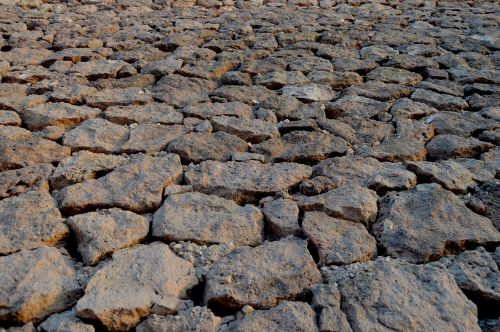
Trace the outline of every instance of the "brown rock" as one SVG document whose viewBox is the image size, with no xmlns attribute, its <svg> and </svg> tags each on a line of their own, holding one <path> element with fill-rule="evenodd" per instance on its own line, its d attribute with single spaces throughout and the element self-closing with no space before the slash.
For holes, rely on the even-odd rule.
<svg viewBox="0 0 500 332">
<path fill-rule="evenodd" d="M 248 142 L 253 143 L 259 143 L 266 140 L 279 137 L 279 131 L 275 124 L 259 119 L 249 119 L 226 116 L 216 116 L 210 120 L 215 131 L 223 131 L 233 135 L 235 135 Z"/>
<path fill-rule="evenodd" d="M 221 322 L 221 318 L 216 316 L 207 307 L 193 307 L 193 308 L 181 311 L 176 315 L 161 316 L 157 315 L 152 315 L 138 325 L 136 329 L 137 332 L 179 331 L 217 332 Z"/>
<path fill-rule="evenodd" d="M 49 191 L 49 185 L 48 180 L 54 170 L 53 166 L 49 164 L 38 164 L 31 166 L 27 166 L 19 169 L 0 172 L 0 198 L 5 198 L 22 194 L 28 191 Z"/>
<path fill-rule="evenodd" d="M 141 89 L 132 87 L 133 88 L 119 89 L 108 89 L 100 91 L 86 97 L 85 100 L 88 106 L 103 109 L 103 110 L 110 106 L 142 105 L 153 102 L 152 97 L 147 94 Z"/>
<path fill-rule="evenodd" d="M 46 103 L 28 109 L 22 113 L 23 119 L 29 129 L 33 131 L 40 130 L 47 126 L 72 127 L 76 126 L 88 119 L 97 117 L 101 111 L 99 109 L 82 106 L 76 106 L 64 103 Z"/>
<path fill-rule="evenodd" d="M 296 203 L 289 199 L 279 198 L 281 199 L 274 200 L 264 204 L 262 211 L 266 218 L 268 228 L 272 235 L 278 238 L 282 237 L 286 237 L 290 235 L 300 236 L 301 230 L 299 223 L 299 209 Z"/>
<path fill-rule="evenodd" d="M 157 123 L 166 125 L 177 124 L 182 124 L 183 116 L 180 112 L 175 111 L 172 106 L 160 103 L 152 103 L 145 105 L 121 106 L 112 106 L 107 108 L 104 113 L 104 117 L 108 120 L 117 124 L 124 125 L 129 125 L 133 123 L 140 123 L 138 124 L 147 123 L 155 124 Z"/>
<path fill-rule="evenodd" d="M 475 138 L 466 138 L 454 135 L 436 135 L 430 142 L 426 144 L 427 154 L 429 160 L 434 160 L 458 158 L 473 158 L 494 147 L 492 143 L 483 142 Z"/>
</svg>

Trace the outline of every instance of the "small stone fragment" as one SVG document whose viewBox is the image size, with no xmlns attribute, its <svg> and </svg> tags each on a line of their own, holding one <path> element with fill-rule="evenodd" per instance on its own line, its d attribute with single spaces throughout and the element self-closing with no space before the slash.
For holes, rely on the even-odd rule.
<svg viewBox="0 0 500 332">
<path fill-rule="evenodd" d="M 299 209 L 296 203 L 289 199 L 280 198 L 264 204 L 262 211 L 266 218 L 268 228 L 272 235 L 278 238 L 285 237 L 290 235 L 299 236 L 301 233 L 301 229 L 299 223 Z"/>
</svg>

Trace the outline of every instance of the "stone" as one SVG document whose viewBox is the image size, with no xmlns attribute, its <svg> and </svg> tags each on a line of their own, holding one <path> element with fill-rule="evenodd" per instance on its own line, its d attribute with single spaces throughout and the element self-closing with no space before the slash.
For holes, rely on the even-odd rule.
<svg viewBox="0 0 500 332">
<path fill-rule="evenodd" d="M 367 74 L 367 78 L 371 80 L 376 80 L 381 81 L 385 83 L 395 83 L 404 85 L 408 85 L 412 86 L 422 79 L 421 75 L 416 73 L 411 72 L 401 69 L 390 67 L 378 67 L 373 70 Z"/>
<path fill-rule="evenodd" d="M 439 94 L 451 95 L 458 97 L 464 97 L 464 87 L 457 82 L 445 80 L 436 80 L 428 79 L 430 80 L 420 81 L 415 87 L 426 90 L 430 90 Z"/>
<path fill-rule="evenodd" d="M 1 321 L 11 320 L 17 323 L 37 322 L 54 313 L 62 311 L 69 307 L 81 296 L 82 290 L 78 280 L 78 273 L 75 268 L 76 264 L 66 253 L 58 249 L 49 247 L 42 247 L 32 250 L 25 250 L 6 256 L 0 257 L 0 295 L 0 317 Z"/>
<path fill-rule="evenodd" d="M 19 195 L 29 191 L 49 191 L 49 178 L 54 170 L 54 167 L 50 164 L 37 164 L 32 166 L 28 166 L 18 169 L 0 172 L 0 199 Z"/>
<path fill-rule="evenodd" d="M 379 214 L 372 230 L 377 239 L 379 245 L 386 254 L 392 257 L 399 257 L 407 261 L 415 263 L 422 263 L 435 260 L 449 253 L 463 250 L 464 245 L 484 245 L 500 243 L 500 233 L 494 228 L 489 219 L 476 214 L 469 210 L 459 198 L 450 192 L 443 189 L 438 185 L 418 185 L 415 189 L 408 191 L 388 194 L 381 200 Z"/>
<path fill-rule="evenodd" d="M 176 316 L 172 315 L 162 316 L 154 314 L 150 316 L 136 327 L 136 332 L 178 331 L 200 331 L 213 332 L 218 331 L 221 322 L 221 318 L 215 315 L 206 307 L 193 307 L 193 308 L 181 311 Z"/>
<path fill-rule="evenodd" d="M 352 330 L 345 314 L 341 309 L 341 294 L 336 285 L 322 284 L 318 284 L 312 288 L 312 306 L 317 313 L 318 317 L 318 326 L 320 331 L 342 331 L 351 332 Z"/>
<path fill-rule="evenodd" d="M 429 90 L 421 89 L 417 89 L 411 94 L 411 99 L 420 102 L 425 103 L 441 111 L 461 111 L 468 107 L 467 102 L 461 98 L 444 94 L 437 93 Z"/>
<path fill-rule="evenodd" d="M 332 189 L 338 188 L 339 186 L 343 184 L 343 178 L 339 177 L 335 177 L 332 179 L 322 176 L 316 176 L 310 179 L 302 181 L 300 185 L 299 184 L 299 189 L 301 193 L 308 196 L 321 194 L 326 192 Z"/>
<path fill-rule="evenodd" d="M 341 265 L 367 261 L 376 256 L 377 252 L 377 241 L 368 232 L 362 224 L 345 220 L 330 217 L 323 212 L 312 211 L 305 213 L 302 223 L 304 234 L 308 237 L 318 253 L 320 265 L 328 265 L 332 264 Z"/>
<path fill-rule="evenodd" d="M 88 106 L 91 107 L 99 108 L 103 110 L 110 106 L 142 105 L 153 102 L 153 98 L 147 94 L 140 88 L 130 87 L 132 88 L 118 89 L 107 89 L 100 91 L 88 96 L 86 96 L 85 100 Z"/>
<path fill-rule="evenodd" d="M 14 140 L 0 140 L 0 171 L 15 169 L 42 163 L 55 163 L 70 155 L 72 149 L 60 145 L 54 142 L 37 137 Z"/>
<path fill-rule="evenodd" d="M 183 115 L 171 106 L 160 103 L 151 103 L 146 105 L 114 106 L 108 107 L 103 114 L 105 119 L 114 123 L 122 125 L 129 125 L 135 123 L 141 124 L 145 123 L 154 124 L 172 125 L 177 124 L 182 124 L 183 120 Z"/>
<path fill-rule="evenodd" d="M 51 65 L 57 61 L 70 61 L 76 63 L 83 61 L 99 60 L 102 59 L 102 56 L 90 49 L 86 48 L 67 48 L 57 52 L 52 53 L 47 56 L 45 56 L 41 63 L 42 65 L 47 67 Z"/>
<path fill-rule="evenodd" d="M 0 110 L 7 110 L 14 111 L 20 114 L 28 108 L 33 107 L 37 105 L 45 103 L 48 99 L 44 96 L 36 95 L 32 95 L 28 96 L 18 96 L 0 97 Z"/>
<path fill-rule="evenodd" d="M 94 326 L 85 323 L 76 317 L 76 313 L 75 310 L 71 310 L 60 313 L 57 313 L 52 315 L 48 318 L 38 327 L 39 331 L 44 332 L 62 332 L 66 331 L 83 332 L 94 332 L 95 330 Z"/>
<path fill-rule="evenodd" d="M 232 199 L 238 203 L 249 203 L 256 202 L 261 198 L 265 196 L 271 195 L 282 190 L 287 190 L 296 185 L 303 180 L 310 177 L 312 171 L 309 166 L 293 163 L 263 164 L 257 161 L 237 162 L 233 162 L 205 161 L 194 167 L 187 170 L 184 175 L 185 180 L 187 184 L 192 185 L 195 190 L 209 194 L 214 194 L 226 198 Z"/>
<path fill-rule="evenodd" d="M 129 154 L 142 152 L 149 153 L 159 152 L 165 150 L 169 144 L 171 142 L 181 137 L 188 132 L 188 128 L 182 125 L 166 125 L 147 123 L 143 123 L 131 128 L 127 141 L 122 144 L 118 149 L 123 153 L 127 153 Z"/>
<path fill-rule="evenodd" d="M 137 159 L 118 167 L 103 177 L 96 179 L 92 179 L 63 188 L 60 192 L 60 205 L 63 211 L 68 214 L 75 214 L 98 208 L 110 208 L 114 207 L 138 213 L 143 213 L 156 209 L 161 203 L 163 190 L 166 186 L 178 183 L 182 176 L 182 168 L 179 156 L 171 154 L 161 154 L 154 156 L 139 155 Z"/>
<path fill-rule="evenodd" d="M 374 45 L 372 46 L 363 47 L 360 51 L 360 57 L 364 60 L 379 61 L 383 60 L 388 59 L 399 54 L 400 52 L 386 45 Z"/>
<path fill-rule="evenodd" d="M 76 106 L 64 103 L 46 103 L 28 109 L 22 113 L 24 122 L 28 128 L 33 131 L 40 130 L 48 126 L 57 126 L 65 128 L 69 128 L 77 126 L 81 123 L 88 119 L 97 117 L 101 112 L 99 109 L 82 106 Z"/>
<path fill-rule="evenodd" d="M 307 75 L 307 79 L 313 83 L 323 85 L 327 85 L 331 86 L 335 90 L 341 90 L 346 88 L 352 85 L 358 85 L 363 83 L 363 78 L 358 74 L 354 72 L 345 72 L 337 71 L 333 72 L 323 71 L 312 71 Z"/>
<path fill-rule="evenodd" d="M 390 104 L 383 102 L 355 95 L 348 95 L 342 97 L 334 102 L 330 103 L 326 105 L 325 112 L 328 118 L 356 117 L 357 116 L 365 118 L 375 118 L 388 111 L 390 107 Z"/>
<path fill-rule="evenodd" d="M 276 305 L 279 300 L 292 298 L 303 293 L 305 289 L 320 281 L 320 274 L 308 250 L 306 241 L 294 238 L 289 238 L 274 242 L 269 242 L 255 248 L 243 247 L 233 251 L 215 263 L 206 275 L 206 283 L 204 295 L 204 302 L 210 305 L 218 305 L 223 307 L 235 309 L 247 304 L 256 308 L 268 308 Z"/>
<path fill-rule="evenodd" d="M 228 330 L 236 332 L 254 332 L 266 330 L 267 331 L 312 331 L 318 331 L 316 324 L 316 315 L 312 308 L 305 302 L 281 301 L 279 305 L 268 310 L 257 310 L 241 319 L 235 320 L 228 325 Z"/>
<path fill-rule="evenodd" d="M 0 125 L 11 126 L 20 126 L 22 121 L 21 120 L 21 119 L 17 113 L 13 111 L 0 111 Z"/>
<path fill-rule="evenodd" d="M 495 146 L 491 143 L 483 142 L 475 138 L 466 138 L 455 135 L 436 135 L 430 142 L 426 144 L 427 154 L 428 159 L 432 161 L 436 160 L 458 158 L 474 158 Z"/>
<path fill-rule="evenodd" d="M 123 61 L 113 60 L 99 60 L 93 61 L 81 62 L 77 63 L 70 68 L 69 72 L 73 73 L 77 73 L 85 77 L 91 81 L 96 80 L 102 78 L 115 78 L 121 69 L 125 67 L 127 63 Z"/>
<path fill-rule="evenodd" d="M 100 118 L 86 120 L 77 127 L 65 133 L 63 139 L 63 144 L 70 147 L 75 151 L 86 150 L 97 153 L 119 153 L 122 145 L 128 140 L 129 135 L 129 131 L 127 127 L 116 124 Z"/>
<path fill-rule="evenodd" d="M 253 117 L 252 107 L 246 104 L 239 102 L 229 102 L 227 103 L 201 103 L 197 105 L 193 105 L 187 106 L 181 109 L 181 112 L 186 116 L 190 116 L 199 118 L 204 119 L 209 119 L 216 116 L 229 116 L 250 119 Z"/>
<path fill-rule="evenodd" d="M 342 138 L 329 134 L 321 132 L 297 131 L 293 131 L 284 135 L 280 138 L 272 139 L 253 146 L 252 151 L 266 155 L 271 160 L 275 162 L 281 162 L 285 161 L 292 162 L 312 162 L 322 160 L 337 155 L 345 154 L 348 147 L 348 144 Z"/>
<path fill-rule="evenodd" d="M 373 158 L 364 158 L 360 156 L 351 155 L 349 156 L 337 157 L 325 160 L 314 166 L 313 171 L 313 176 L 323 176 L 331 178 L 342 178 L 344 183 L 352 183 L 383 193 L 394 190 L 406 190 L 415 186 L 417 182 L 417 177 L 411 172 L 406 170 L 405 166 L 400 163 L 381 162 Z"/>
<path fill-rule="evenodd" d="M 326 276 L 329 284 L 337 283 L 342 299 L 342 310 L 346 315 L 351 327 L 355 331 L 363 331 L 378 330 L 382 331 L 393 330 L 404 331 L 409 330 L 418 331 L 452 329 L 456 331 L 481 331 L 477 323 L 477 308 L 459 289 L 452 276 L 437 268 L 429 265 L 415 265 L 392 259 L 380 257 L 375 261 L 332 269 Z M 453 302 L 453 306 L 447 305 Z"/>
<path fill-rule="evenodd" d="M 76 306 L 77 316 L 84 319 L 97 321 L 107 329 L 113 331 L 129 330 L 135 326 L 145 317 L 154 311 L 155 306 L 161 306 L 166 303 L 185 297 L 188 290 L 198 283 L 192 264 L 174 254 L 167 245 L 157 242 L 147 245 L 138 245 L 132 248 L 117 251 L 110 262 L 104 265 L 92 276 L 85 289 L 85 295 L 79 299 Z"/>
<path fill-rule="evenodd" d="M 294 201 L 289 199 L 280 198 L 275 200 L 268 202 L 263 205 L 262 211 L 266 219 L 268 229 L 273 236 L 277 238 L 287 237 L 288 235 L 300 236 L 301 230 L 299 223 L 299 209 L 297 205 Z"/>
<path fill-rule="evenodd" d="M 297 203 L 300 209 L 307 211 L 319 211 L 324 212 L 331 217 L 348 220 L 361 223 L 367 226 L 374 222 L 377 216 L 378 209 L 377 204 L 378 197 L 374 191 L 354 184 L 350 185 L 344 185 L 319 195 L 307 197 L 301 197 Z"/>
<path fill-rule="evenodd" d="M 263 85 L 270 89 L 279 89 L 287 85 L 300 85 L 308 83 L 309 81 L 303 73 L 299 71 L 274 71 L 262 75 L 256 76 L 255 80 L 255 84 Z"/>
<path fill-rule="evenodd" d="M 433 114 L 425 119 L 425 122 L 431 124 L 435 129 L 437 134 L 446 134 L 462 136 L 466 137 L 473 136 L 481 132 L 489 129 L 493 129 L 498 126 L 499 122 L 490 119 L 486 119 L 476 113 L 468 112 L 452 112 L 444 111 Z"/>
<path fill-rule="evenodd" d="M 210 120 L 215 131 L 223 131 L 233 135 L 235 135 L 244 140 L 251 143 L 259 143 L 274 138 L 279 137 L 279 131 L 275 124 L 259 119 L 248 119 L 229 116 L 216 116 Z"/>
<path fill-rule="evenodd" d="M 260 210 L 251 205 L 239 206 L 232 201 L 212 195 L 208 195 L 196 192 L 190 192 L 182 194 L 170 195 L 159 209 L 155 212 L 152 227 L 152 237 L 166 241 L 190 241 L 201 244 L 233 243 L 237 245 L 249 245 L 254 246 L 259 244 L 263 241 L 264 227 L 264 219 Z"/>
<path fill-rule="evenodd" d="M 50 184 L 52 188 L 58 190 L 68 186 L 98 177 L 101 174 L 110 172 L 118 166 L 126 162 L 126 158 L 122 156 L 108 155 L 95 153 L 83 150 L 83 151 L 76 152 L 70 157 L 61 160 L 50 178 Z"/>
<path fill-rule="evenodd" d="M 410 96 L 411 92 L 408 87 L 400 84 L 390 83 L 386 83 L 379 81 L 374 81 L 370 80 L 362 84 L 350 87 L 346 90 L 351 94 L 355 94 L 360 96 L 377 100 L 382 101 L 388 101 L 392 99 L 396 99 Z"/>
<path fill-rule="evenodd" d="M 29 130 L 19 127 L 10 126 L 6 126 L 0 125 L 0 139 L 3 141 L 9 141 L 7 140 L 15 141 L 21 139 L 31 138 L 32 134 Z"/>
<path fill-rule="evenodd" d="M 162 77 L 157 83 L 155 87 L 152 90 L 154 98 L 175 107 L 180 108 L 190 105 L 208 101 L 208 93 L 216 88 L 216 84 L 212 80 L 194 77 L 188 77 L 175 74 Z"/>
<path fill-rule="evenodd" d="M 217 132 L 215 133 L 190 133 L 173 140 L 168 146 L 168 151 L 179 155 L 184 163 L 199 163 L 206 160 L 215 160 L 226 161 L 230 159 L 232 153 L 237 152 L 244 152 L 249 148 L 246 142 L 236 136 L 223 132 Z"/>
<path fill-rule="evenodd" d="M 433 263 L 435 266 L 443 268 L 453 275 L 458 285 L 468 297 L 479 305 L 490 305 L 494 306 L 500 300 L 500 292 L 497 286 L 500 282 L 500 272 L 497 264 L 491 255 L 482 247 L 478 247 L 476 250 L 466 251 L 456 256 L 451 256 L 445 257 Z"/>
<path fill-rule="evenodd" d="M 42 246 L 59 246 L 63 244 L 65 239 L 69 234 L 69 229 L 65 224 L 53 198 L 46 192 L 42 192 L 32 191 L 16 197 L 6 198 L 0 202 L 0 254 L 5 255 L 25 249 L 33 249 Z"/>
<path fill-rule="evenodd" d="M 82 104 L 87 96 L 91 95 L 97 92 L 96 88 L 78 84 L 74 84 L 72 85 L 63 85 L 54 87 L 51 92 L 47 93 L 47 96 L 50 101 L 56 103 L 60 102 L 67 103 L 75 105 Z"/>
<path fill-rule="evenodd" d="M 129 247 L 140 242 L 145 239 L 149 231 L 149 220 L 132 212 L 114 208 L 106 210 L 100 210 L 96 212 L 90 212 L 70 217 L 66 222 L 72 231 L 76 239 L 78 251 L 86 265 L 94 265 L 108 255 L 119 249 Z"/>
<path fill-rule="evenodd" d="M 332 100 L 335 96 L 334 92 L 332 91 L 331 87 L 325 85 L 321 85 L 313 83 L 308 84 L 300 86 L 294 85 L 287 85 L 282 88 L 282 95 L 287 96 L 292 96 L 297 98 L 301 100 L 312 102 L 317 101 L 328 101 Z"/>
<path fill-rule="evenodd" d="M 412 119 L 418 119 L 438 112 L 438 110 L 433 107 L 426 104 L 420 102 L 414 101 L 408 98 L 402 98 L 397 100 L 396 100 L 391 108 L 390 113 L 397 117 L 404 117 Z"/>
</svg>

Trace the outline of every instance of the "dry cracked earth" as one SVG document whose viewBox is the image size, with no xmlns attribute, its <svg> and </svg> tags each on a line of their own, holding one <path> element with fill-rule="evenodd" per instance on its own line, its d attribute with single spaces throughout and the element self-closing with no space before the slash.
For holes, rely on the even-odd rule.
<svg viewBox="0 0 500 332">
<path fill-rule="evenodd" d="M 500 331 L 500 41 L 500 4 L 493 1 L 367 0 L 0 0 L 0 332 L 179 331 L 331 331 Z"/>
</svg>

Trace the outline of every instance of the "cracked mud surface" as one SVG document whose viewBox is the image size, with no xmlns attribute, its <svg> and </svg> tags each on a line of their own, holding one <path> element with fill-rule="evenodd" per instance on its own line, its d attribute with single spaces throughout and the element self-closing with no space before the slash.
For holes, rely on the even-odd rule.
<svg viewBox="0 0 500 332">
<path fill-rule="evenodd" d="M 0 0 L 0 332 L 183 331 L 500 331 L 500 147 L 500 5 L 494 1 L 366 0 Z"/>
</svg>

